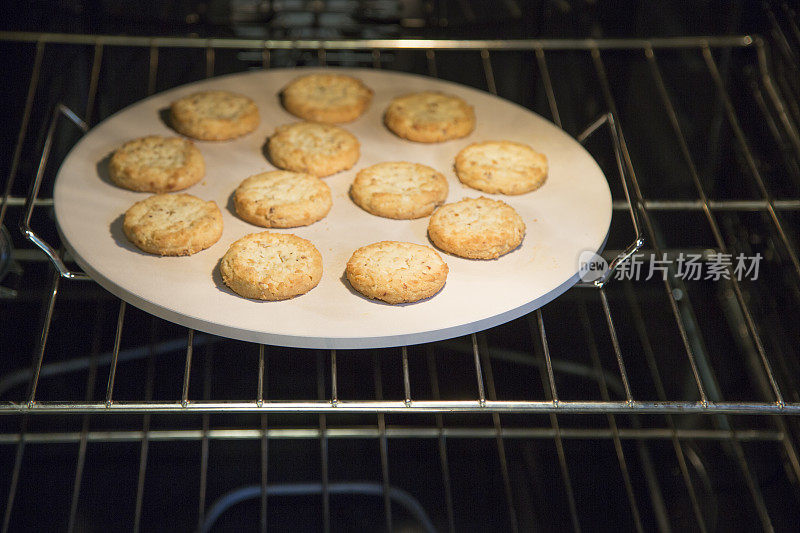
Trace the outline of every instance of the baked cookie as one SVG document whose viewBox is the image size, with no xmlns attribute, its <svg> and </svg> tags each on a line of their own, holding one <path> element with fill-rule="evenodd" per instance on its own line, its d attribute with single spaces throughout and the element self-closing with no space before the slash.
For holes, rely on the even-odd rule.
<svg viewBox="0 0 800 533">
<path fill-rule="evenodd" d="M 278 127 L 270 139 L 268 145 L 269 156 L 274 165 L 282 169 L 308 173 L 321 177 L 327 176 L 352 167 L 358 160 L 360 153 L 360 145 L 358 139 L 348 131 L 333 125 L 311 122 L 299 122 Z"/>
<path fill-rule="evenodd" d="M 251 99 L 242 95 L 226 91 L 216 90 L 195 93 L 184 97 L 172 103 L 170 109 L 170 118 L 171 126 L 179 133 L 200 140 L 224 140 L 233 139 L 254 131 L 258 126 L 260 119 L 257 107 Z"/>
<path fill-rule="evenodd" d="M 413 141 L 428 143 L 439 142 L 464 137 L 471 133 L 475 126 L 474 108 L 458 97 L 437 92 L 421 92 L 398 97 L 392 100 L 388 107 L 384 116 L 384 122 L 389 129 L 400 137 Z"/>
<path fill-rule="evenodd" d="M 436 210 L 431 217 L 428 228 L 429 237 L 435 246 L 451 254 L 472 259 L 493 259 L 505 254 L 518 247 L 524 238 L 525 225 L 519 214 L 509 205 L 501 201 L 481 197 L 476 199 L 468 198 L 455 203 L 446 204 Z"/>
<path fill-rule="evenodd" d="M 527 145 L 509 141 L 487 141 L 469 145 L 458 153 L 455 162 L 455 170 L 460 181 L 470 187 L 489 193 L 500 193 L 510 195 L 517 195 L 538 189 L 544 184 L 548 173 L 548 164 L 546 156 L 535 151 Z"/>
<path fill-rule="evenodd" d="M 247 298 L 273 301 L 286 299 L 306 293 L 315 287 L 321 279 L 323 268 L 321 254 L 311 242 L 295 235 L 263 232 L 247 235 L 233 243 L 220 261 L 220 273 L 225 284 L 238 294 Z"/>
<path fill-rule="evenodd" d="M 111 181 L 118 186 L 132 191 L 163 193 L 186 189 L 200 181 L 205 174 L 205 164 L 202 155 L 190 140 L 177 137 L 163 137 L 154 135 L 128 141 L 115 151 L 109 162 L 109 173 Z"/>
<path fill-rule="evenodd" d="M 382 300 L 391 304 L 414 302 L 434 295 L 444 286 L 449 268 L 436 251 L 427 246 L 405 242 L 389 241 L 382 241 L 356 249 L 346 266 L 346 275 L 352 287 L 369 298 Z"/>
<path fill-rule="evenodd" d="M 294 115 L 307 120 L 328 123 L 340 123 L 351 122 L 357 118 L 366 110 L 370 103 L 374 92 L 359 79 L 340 74 L 327 73 L 306 75 L 295 79 L 286 86 L 282 92 L 283 104 L 287 111 Z"/>
<path fill-rule="evenodd" d="M 268 228 L 284 228 L 308 225 L 325 217 L 332 206 L 331 192 L 329 186 L 320 179 L 313 175 L 286 171 L 271 171 L 252 176 L 244 180 L 235 191 L 234 203 L 237 214 L 249 223 Z"/>
<path fill-rule="evenodd" d="M 358 173 L 350 189 L 350 194 L 355 203 L 372 214 L 393 219 L 413 219 L 430 215 L 436 207 L 444 202 L 448 193 L 448 184 L 446 178 L 439 172 L 424 165 L 405 162 L 384 162 L 365 168 Z"/>
<path fill-rule="evenodd" d="M 123 230 L 128 239 L 139 248 L 149 253 L 165 256 L 175 256 L 190 255 L 209 247 L 218 241 L 222 234 L 223 222 L 221 213 L 215 202 L 202 200 L 189 194 L 161 194 L 152 196 L 136 203 L 126 211 L 123 223 Z"/>
</svg>

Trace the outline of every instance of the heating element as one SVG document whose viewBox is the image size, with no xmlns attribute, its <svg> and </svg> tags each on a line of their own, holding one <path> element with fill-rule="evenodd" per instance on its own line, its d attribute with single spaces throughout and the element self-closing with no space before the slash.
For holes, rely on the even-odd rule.
<svg viewBox="0 0 800 533">
<path fill-rule="evenodd" d="M 31 528 L 80 530 L 92 523 L 137 530 L 227 527 L 258 523 L 262 529 L 419 531 L 595 529 L 669 530 L 790 529 L 800 520 L 798 508 L 798 352 L 800 149 L 796 51 L 800 43 L 792 31 L 781 33 L 788 47 L 783 53 L 759 36 L 693 37 L 641 40 L 262 40 L 1 33 L 2 48 L 17 55 L 27 86 L 11 90 L 8 134 L 15 139 L 7 164 L 0 220 L 12 233 L 11 261 L 3 263 L 0 377 L 0 488 L 6 490 L 2 532 Z M 581 141 L 603 167 L 615 199 L 612 226 L 604 256 L 612 268 L 596 283 L 584 283 L 532 314 L 469 337 L 393 349 L 320 351 L 247 344 L 172 325 L 117 300 L 82 274 L 59 247 L 50 198 L 53 177 L 66 152 L 88 128 L 125 105 L 169 87 L 229 72 L 296 65 L 363 66 L 408 71 L 465 83 L 520 103 L 551 120 Z"/>
</svg>

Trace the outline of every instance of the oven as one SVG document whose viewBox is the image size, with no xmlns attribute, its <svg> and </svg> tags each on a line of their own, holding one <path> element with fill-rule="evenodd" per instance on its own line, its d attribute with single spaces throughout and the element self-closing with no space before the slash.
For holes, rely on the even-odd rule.
<svg viewBox="0 0 800 533">
<path fill-rule="evenodd" d="M 122 12 L 106 3 L 59 2 L 0 34 L 5 79 L 0 225 L 0 531 L 101 531 L 606 531 L 794 531 L 800 521 L 800 382 L 800 234 L 800 35 L 798 14 L 788 2 L 736 3 L 728 9 L 701 2 L 694 21 L 686 19 L 682 2 L 669 2 L 661 9 L 604 10 L 593 2 L 411 2 L 246 2 L 143 3 L 141 13 Z M 80 270 L 60 241 L 53 213 L 53 184 L 60 165 L 87 130 L 128 105 L 174 86 L 230 73 L 301 66 L 360 67 L 413 73 L 465 84 L 520 104 L 563 128 L 589 151 L 604 171 L 613 197 L 613 217 L 603 257 L 611 267 L 602 279 L 578 284 L 551 302 L 512 321 L 460 337 L 377 349 L 309 349 L 244 342 L 176 325 L 116 298 Z"/>
</svg>

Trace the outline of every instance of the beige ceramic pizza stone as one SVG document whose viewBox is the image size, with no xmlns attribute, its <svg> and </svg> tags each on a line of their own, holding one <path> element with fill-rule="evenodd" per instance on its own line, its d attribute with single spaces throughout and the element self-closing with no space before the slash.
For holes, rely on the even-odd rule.
<svg viewBox="0 0 800 533">
<path fill-rule="evenodd" d="M 264 143 L 277 126 L 297 120 L 280 106 L 278 93 L 292 78 L 321 69 L 289 69 L 252 72 L 214 78 L 160 93 L 123 110 L 96 126 L 75 146 L 58 173 L 54 196 L 58 228 L 79 265 L 105 288 L 134 305 L 163 318 L 204 331 L 233 338 L 277 345 L 320 348 L 362 348 L 413 344 L 472 333 L 511 320 L 554 299 L 578 280 L 578 257 L 582 251 L 602 249 L 611 220 L 611 198 L 607 182 L 594 160 L 576 141 L 548 121 L 516 105 L 482 91 L 421 76 L 359 69 L 335 69 L 363 80 L 374 92 L 374 99 L 365 114 L 345 126 L 361 142 L 361 156 L 355 167 L 324 179 L 331 189 L 334 204 L 326 218 L 305 227 L 273 231 L 293 233 L 314 243 L 323 258 L 323 274 L 319 285 L 303 296 L 280 302 L 260 302 L 239 297 L 223 284 L 216 266 L 232 242 L 259 229 L 235 216 L 230 196 L 245 177 L 273 169 L 264 156 Z M 358 247 L 385 239 L 430 245 L 426 232 L 429 217 L 413 220 L 392 220 L 371 215 L 354 204 L 347 193 L 357 171 L 379 162 L 403 160 L 424 164 L 442 172 L 449 182 L 448 202 L 484 194 L 461 185 L 452 168 L 456 154 L 470 143 L 503 138 L 527 144 L 548 157 L 551 172 L 545 185 L 536 191 L 515 197 L 487 196 L 504 200 L 519 212 L 528 228 L 521 247 L 494 261 L 467 260 L 442 253 L 450 271 L 444 288 L 432 298 L 412 304 L 390 305 L 363 298 L 350 287 L 343 273 L 348 259 Z M 127 140 L 148 135 L 175 135 L 158 114 L 178 98 L 199 90 L 235 91 L 254 99 L 262 120 L 254 132 L 232 141 L 196 142 L 206 161 L 206 178 L 184 192 L 218 204 L 223 214 L 224 234 L 214 246 L 188 257 L 155 257 L 138 251 L 122 234 L 121 217 L 127 208 L 145 195 L 112 186 L 105 169 L 109 155 Z M 392 98 L 408 92 L 434 90 L 458 95 L 476 108 L 477 129 L 463 139 L 428 145 L 400 139 L 384 127 L 381 115 Z"/>
</svg>

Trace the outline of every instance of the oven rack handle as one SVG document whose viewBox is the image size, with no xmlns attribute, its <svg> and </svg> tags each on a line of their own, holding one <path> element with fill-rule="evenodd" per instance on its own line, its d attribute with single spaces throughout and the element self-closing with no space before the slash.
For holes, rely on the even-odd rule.
<svg viewBox="0 0 800 533">
<path fill-rule="evenodd" d="M 623 163 L 623 154 L 619 126 L 612 112 L 609 111 L 599 117 L 587 127 L 576 137 L 579 143 L 585 146 L 589 139 L 603 127 L 607 126 L 611 138 L 617 169 L 625 196 L 635 236 L 635 240 L 616 256 L 611 262 L 600 277 L 590 282 L 580 282 L 575 285 L 578 287 L 586 287 L 600 289 L 604 287 L 608 281 L 612 279 L 618 268 L 626 262 L 643 247 L 645 240 L 639 216 L 639 211 L 642 207 L 639 201 L 630 194 L 630 179 Z"/>
<path fill-rule="evenodd" d="M 55 108 L 48 128 L 41 155 L 34 180 L 26 197 L 25 208 L 19 226 L 23 235 L 45 253 L 62 278 L 74 280 L 91 280 L 89 276 L 83 272 L 70 270 L 63 261 L 61 253 L 48 243 L 31 228 L 31 219 L 51 150 L 54 134 L 60 118 L 65 117 L 85 134 L 89 128 L 88 124 L 67 106 L 62 103 L 58 103 Z"/>
</svg>

